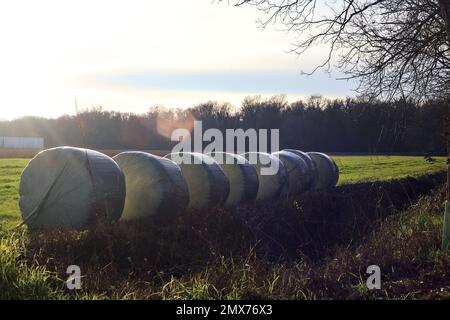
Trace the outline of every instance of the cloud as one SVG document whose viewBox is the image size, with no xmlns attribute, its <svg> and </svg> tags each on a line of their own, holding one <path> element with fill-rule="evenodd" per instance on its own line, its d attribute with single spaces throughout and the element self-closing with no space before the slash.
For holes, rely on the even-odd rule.
<svg viewBox="0 0 450 320">
<path fill-rule="evenodd" d="M 320 73 L 309 76 L 303 75 L 297 71 L 290 71 L 282 70 L 278 71 L 228 71 L 192 72 L 178 72 L 170 71 L 166 72 L 158 71 L 136 72 L 129 72 L 94 76 L 96 85 L 121 88 L 132 88 L 137 90 L 154 89 L 161 89 L 177 91 L 233 92 L 235 93 L 258 94 L 281 94 L 308 95 L 318 93 L 329 96 L 344 96 L 352 94 L 350 90 L 352 83 L 341 80 L 337 80 L 328 74 Z"/>
<path fill-rule="evenodd" d="M 16 0 L 0 2 L 0 30 L 8 30 L 2 33 L 0 57 L 0 116 L 10 118 L 25 115 L 57 116 L 66 113 L 73 113 L 75 96 L 82 107 L 102 105 L 106 108 L 127 111 L 141 112 L 150 105 L 187 106 L 210 99 L 238 104 L 245 95 L 261 94 L 266 95 L 285 93 L 293 97 L 315 93 L 333 96 L 350 95 L 349 85 L 322 74 L 306 77 L 300 76 L 300 70 L 310 71 L 327 53 L 320 48 L 314 49 L 311 54 L 300 59 L 293 54 L 286 53 L 295 37 L 276 31 L 273 25 L 264 30 L 258 29 L 255 21 L 261 13 L 251 7 L 236 8 L 225 1 L 193 0 L 150 1 L 146 0 L 63 0 Z"/>
</svg>

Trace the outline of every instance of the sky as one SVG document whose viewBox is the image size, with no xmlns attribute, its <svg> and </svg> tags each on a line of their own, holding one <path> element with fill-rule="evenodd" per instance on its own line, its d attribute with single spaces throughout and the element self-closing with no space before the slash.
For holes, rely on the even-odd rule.
<svg viewBox="0 0 450 320">
<path fill-rule="evenodd" d="M 252 7 L 233 7 L 233 1 L 191 0 L 158 1 L 154 0 L 91 0 L 61 1 L 45 0 L 35 1 L 15 0 L 0 2 L 0 119 L 11 119 L 26 115 L 53 117 L 75 113 L 75 99 L 79 108 L 101 106 L 107 110 L 139 113 L 146 112 L 150 106 L 188 107 L 211 100 L 231 103 L 238 107 L 245 96 L 258 95 L 265 97 L 285 93 L 290 101 L 316 94 L 332 97 L 343 97 L 352 95 L 353 84 L 346 81 L 335 80 L 337 73 L 328 74 L 320 71 L 312 76 L 302 75 L 301 71 L 311 71 L 327 53 L 321 48 L 315 48 L 300 58 L 288 51 L 296 36 L 277 30 L 277 25 L 261 30 L 255 20 L 263 14 Z"/>
</svg>

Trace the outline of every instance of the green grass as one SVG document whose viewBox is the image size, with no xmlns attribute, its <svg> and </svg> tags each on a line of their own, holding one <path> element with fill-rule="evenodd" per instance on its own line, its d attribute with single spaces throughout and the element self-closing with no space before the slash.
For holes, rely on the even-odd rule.
<svg viewBox="0 0 450 320">
<path fill-rule="evenodd" d="M 33 258 L 27 260 L 22 256 L 26 251 L 24 244 L 23 237 L 14 234 L 7 238 L 5 237 L 0 239 L 0 299 L 60 299 L 64 298 L 64 294 L 58 292 L 51 284 L 56 282 L 63 283 L 54 272 L 50 272 L 44 265 L 41 265 Z"/>
<path fill-rule="evenodd" d="M 410 176 L 416 177 L 422 175 L 438 171 L 444 170 L 446 166 L 446 157 L 434 157 L 435 161 L 431 163 L 426 161 L 423 157 L 415 156 L 333 156 L 340 170 L 340 175 L 339 184 L 353 183 L 360 182 L 398 179 Z"/>
<path fill-rule="evenodd" d="M 0 235 L 7 230 L 21 222 L 18 203 L 19 195 L 18 189 L 19 185 L 20 175 L 23 169 L 30 160 L 25 159 L 0 159 Z"/>
<path fill-rule="evenodd" d="M 35 299 L 155 299 L 236 299 L 263 298 L 286 299 L 348 298 L 359 299 L 384 298 L 450 298 L 450 290 L 444 276 L 450 269 L 450 256 L 439 251 L 444 193 L 443 187 L 420 199 L 417 203 L 401 213 L 368 221 L 369 232 L 361 231 L 362 236 L 328 247 L 324 255 L 316 259 L 300 253 L 294 260 L 272 260 L 258 250 L 259 243 L 241 222 L 225 210 L 193 212 L 174 220 L 134 225 L 117 225 L 110 230 L 54 233 L 50 232 L 30 233 L 24 227 L 13 229 L 21 221 L 18 203 L 18 188 L 20 173 L 29 160 L 23 159 L 0 159 L 0 298 Z M 435 163 L 428 163 L 421 157 L 402 157 L 336 156 L 341 173 L 340 184 L 418 176 L 445 169 L 445 158 L 437 158 Z M 83 291 L 70 292 L 64 288 L 65 267 L 75 262 L 80 264 L 86 276 L 83 280 Z M 368 291 L 364 284 L 366 267 L 371 264 L 380 264 L 383 276 L 383 291 Z M 304 214 L 301 207 L 292 208 L 292 203 L 279 202 L 272 206 L 294 217 Z M 269 205 L 255 209 L 243 208 L 241 214 L 253 210 L 270 212 L 273 208 Z M 278 230 L 283 235 L 290 228 Z M 331 228 L 342 227 L 337 222 Z"/>
</svg>

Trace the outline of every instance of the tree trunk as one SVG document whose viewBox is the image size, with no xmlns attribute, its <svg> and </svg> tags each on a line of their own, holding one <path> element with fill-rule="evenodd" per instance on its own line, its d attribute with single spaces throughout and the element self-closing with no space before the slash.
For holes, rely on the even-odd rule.
<svg viewBox="0 0 450 320">
<path fill-rule="evenodd" d="M 450 97 L 447 95 L 447 117 L 445 121 L 446 128 L 447 150 L 448 155 L 447 162 L 447 200 L 450 201 L 450 132 L 449 134 L 450 128 L 449 129 L 450 119 Z M 447 33 L 448 44 L 450 48 L 450 0 L 439 0 L 439 4 L 441 8 L 443 17 L 445 21 Z M 447 92 L 450 93 L 450 87 Z"/>
</svg>

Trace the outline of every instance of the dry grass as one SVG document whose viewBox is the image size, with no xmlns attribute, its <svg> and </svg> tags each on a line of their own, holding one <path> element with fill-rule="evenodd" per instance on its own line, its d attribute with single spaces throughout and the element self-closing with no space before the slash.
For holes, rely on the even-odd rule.
<svg viewBox="0 0 450 320">
<path fill-rule="evenodd" d="M 63 289 L 58 281 L 50 280 L 48 285 L 65 297 L 87 298 L 184 299 L 254 299 L 258 298 L 291 299 L 440 298 L 450 297 L 447 276 L 450 265 L 450 257 L 439 252 L 443 189 L 437 189 L 427 196 L 419 196 L 438 180 L 429 179 L 413 184 L 376 184 L 362 186 L 354 192 L 353 207 L 341 207 L 350 200 L 347 191 L 309 195 L 294 204 L 286 200 L 235 209 L 191 210 L 172 216 L 147 219 L 138 223 L 124 223 L 83 231 L 29 231 L 24 238 L 24 257 L 64 278 L 67 265 L 78 264 L 83 272 L 83 290 L 75 293 Z M 373 263 L 379 265 L 382 271 L 383 291 L 370 291 L 365 287 L 366 268 Z M 399 198 L 407 194 L 413 204 L 405 211 L 400 211 L 406 203 Z M 363 187 L 373 195 L 362 199 Z M 311 207 L 317 206 L 315 210 L 306 209 L 308 202 Z M 383 200 L 387 193 L 390 199 Z"/>
</svg>

